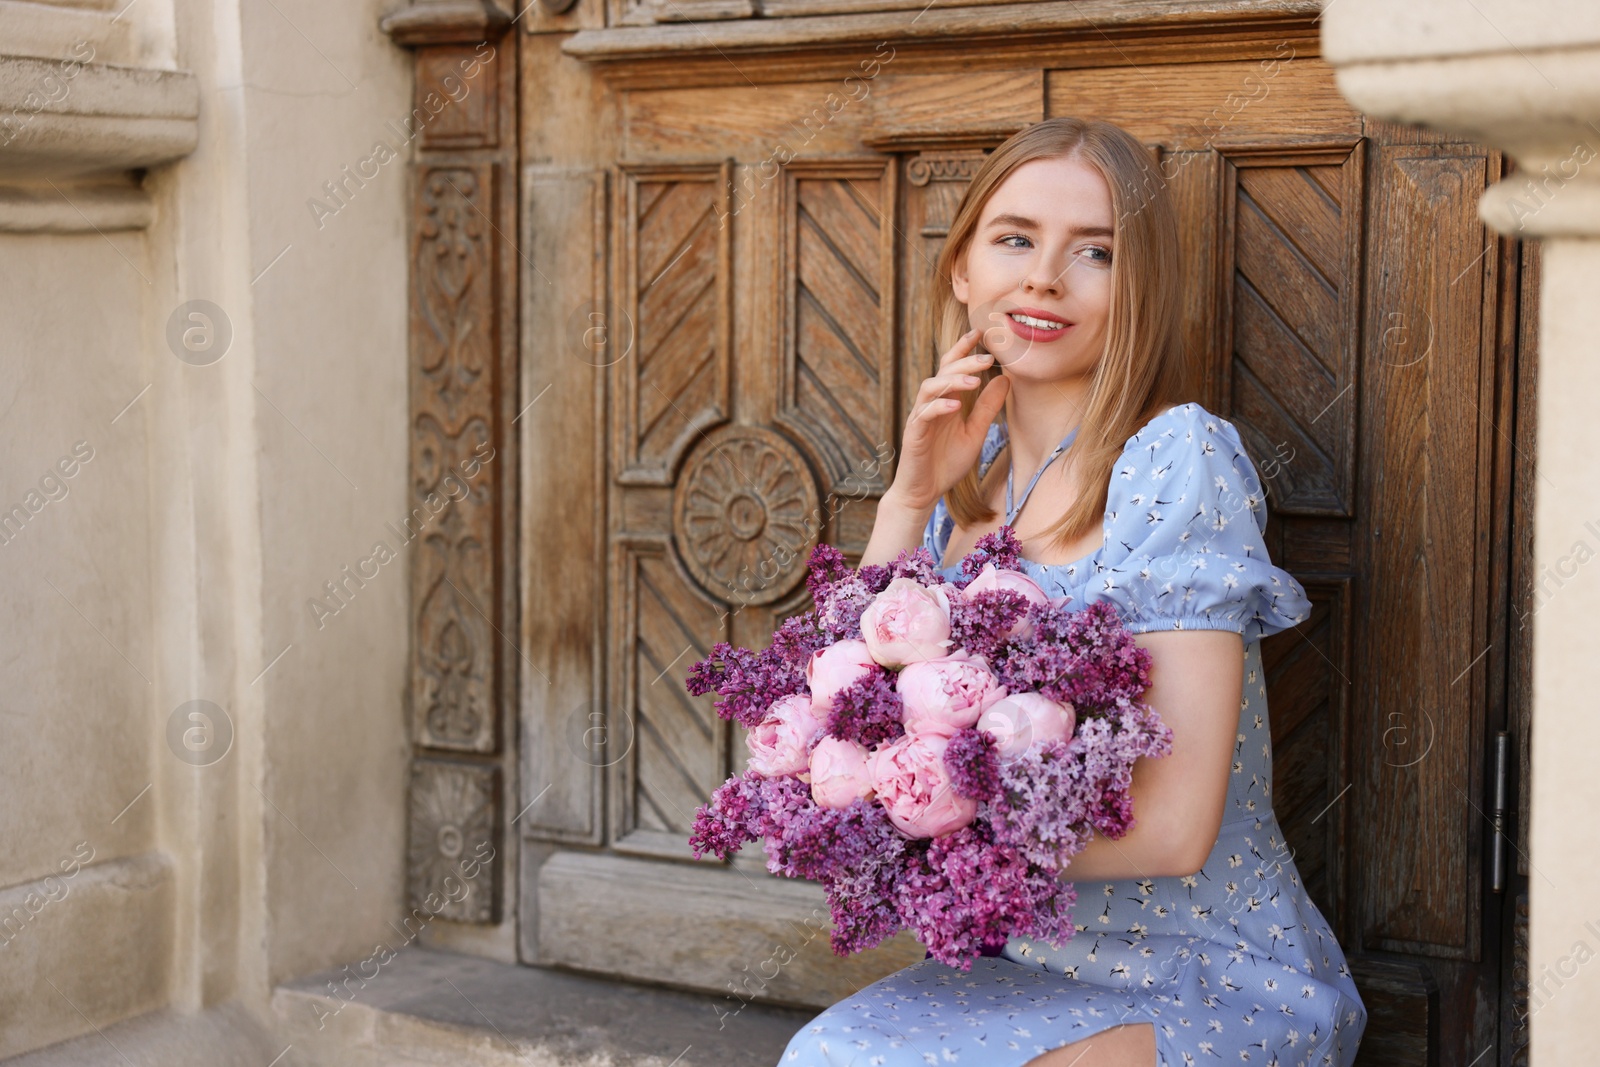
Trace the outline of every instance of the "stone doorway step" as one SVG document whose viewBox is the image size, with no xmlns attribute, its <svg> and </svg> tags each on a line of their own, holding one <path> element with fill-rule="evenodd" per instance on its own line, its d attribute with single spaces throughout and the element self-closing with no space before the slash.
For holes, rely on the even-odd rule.
<svg viewBox="0 0 1600 1067">
<path fill-rule="evenodd" d="M 659 988 L 412 947 L 379 967 L 375 959 L 280 985 L 273 995 L 274 1029 L 290 1047 L 275 1067 L 416 1067 L 436 1065 L 502 1067 L 758 1067 L 776 1065 L 788 1040 L 815 1012 L 779 1008 Z"/>
</svg>

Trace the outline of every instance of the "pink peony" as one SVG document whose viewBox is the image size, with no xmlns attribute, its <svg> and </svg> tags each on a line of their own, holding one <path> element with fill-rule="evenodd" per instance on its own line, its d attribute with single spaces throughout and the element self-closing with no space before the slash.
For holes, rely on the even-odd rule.
<svg viewBox="0 0 1600 1067">
<path fill-rule="evenodd" d="M 860 640 L 842 640 L 813 653 L 806 665 L 806 680 L 813 702 L 820 708 L 831 708 L 835 696 L 842 690 L 873 670 L 875 663 L 866 643 Z"/>
<path fill-rule="evenodd" d="M 904 704 L 903 723 L 908 733 L 929 733 L 948 737 L 958 729 L 974 725 L 983 711 L 1007 694 L 983 658 L 959 650 L 949 655 L 908 664 L 897 675 L 896 688 Z"/>
<path fill-rule="evenodd" d="M 873 785 L 891 823 L 912 838 L 935 837 L 950 833 L 971 823 L 977 812 L 977 801 L 956 793 L 943 758 L 950 739 L 941 736 L 926 734 L 909 734 L 873 752 L 868 761 Z"/>
<path fill-rule="evenodd" d="M 976 722 L 977 729 L 993 736 L 997 743 L 997 750 L 1003 762 L 1011 762 L 1021 757 L 1031 748 L 1050 740 L 1069 740 L 1075 725 L 1075 711 L 1071 704 L 1061 704 L 1032 691 L 1009 695 L 988 707 Z"/>
<path fill-rule="evenodd" d="M 1055 603 L 1057 598 L 1051 598 L 1033 579 L 1018 571 L 997 569 L 993 562 L 988 562 L 963 590 L 963 595 L 968 598 L 982 592 L 997 590 L 1006 590 L 1022 594 L 1030 604 L 1048 605 Z M 1025 616 L 1017 621 L 1006 635 L 1009 638 L 1025 638 L 1031 636 L 1033 629 L 1033 622 Z"/>
<path fill-rule="evenodd" d="M 855 799 L 867 797 L 873 788 L 869 768 L 870 753 L 863 745 L 826 736 L 811 751 L 810 764 L 812 798 L 821 807 L 839 809 L 847 808 Z"/>
<path fill-rule="evenodd" d="M 823 729 L 823 718 L 819 716 L 809 696 L 791 695 L 774 702 L 758 725 L 749 732 L 746 739 L 750 755 L 748 761 L 749 768 L 762 776 L 773 777 L 798 774 L 808 768 L 810 746 Z"/>
<path fill-rule="evenodd" d="M 945 586 L 926 587 L 910 576 L 892 579 L 886 588 L 876 596 L 860 618 L 865 641 L 874 660 L 885 667 L 899 667 L 910 663 L 944 656 L 951 645 L 950 635 L 949 596 Z"/>
</svg>

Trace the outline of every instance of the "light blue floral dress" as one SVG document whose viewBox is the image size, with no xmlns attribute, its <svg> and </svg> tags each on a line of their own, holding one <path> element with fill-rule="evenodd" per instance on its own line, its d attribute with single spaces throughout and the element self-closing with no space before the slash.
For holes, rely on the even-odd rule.
<svg viewBox="0 0 1600 1067">
<path fill-rule="evenodd" d="M 1272 758 L 1259 639 L 1309 619 L 1310 605 L 1299 582 L 1269 561 L 1262 536 L 1267 516 L 1264 489 L 1233 425 L 1191 402 L 1167 409 L 1130 438 L 1112 472 L 1100 550 L 1070 565 L 1048 565 L 1022 560 L 1024 569 L 1052 595 L 1070 595 L 1069 607 L 1111 599 L 1131 632 L 1225 628 L 1244 639 L 1243 692 L 1223 825 L 1205 865 L 1195 875 L 1077 884 L 1076 935 L 1059 945 L 1013 937 L 999 957 L 980 958 L 967 974 L 930 959 L 903 969 L 822 1012 L 791 1039 L 780 1067 L 940 1064 L 1020 1065 L 1048 1051 L 1122 1023 L 1152 1023 L 1159 1067 L 1212 1063 L 1350 1067 L 1368 1017 L 1339 944 L 1303 885 L 1271 803 Z M 941 499 L 929 522 L 923 543 L 941 562 L 954 525 Z M 1005 442 L 1004 426 L 996 423 L 982 447 L 980 466 L 985 472 Z"/>
</svg>

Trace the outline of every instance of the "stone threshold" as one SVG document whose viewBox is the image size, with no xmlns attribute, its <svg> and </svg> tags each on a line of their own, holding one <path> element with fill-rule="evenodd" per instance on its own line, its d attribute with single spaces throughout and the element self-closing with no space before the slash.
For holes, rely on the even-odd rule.
<svg viewBox="0 0 1600 1067">
<path fill-rule="evenodd" d="M 545 968 L 516 965 L 430 949 L 408 947 L 380 967 L 375 959 L 298 979 L 278 987 L 273 995 L 274 1028 L 292 1047 L 283 1063 L 348 1067 L 404 1067 L 441 1064 L 534 1067 L 748 1067 L 777 1064 L 789 1037 L 816 1013 L 760 1005 Z"/>
</svg>

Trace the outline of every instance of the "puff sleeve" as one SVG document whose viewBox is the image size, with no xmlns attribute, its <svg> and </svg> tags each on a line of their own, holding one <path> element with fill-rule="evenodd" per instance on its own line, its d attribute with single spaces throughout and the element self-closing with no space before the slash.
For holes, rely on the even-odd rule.
<svg viewBox="0 0 1600 1067">
<path fill-rule="evenodd" d="M 1235 427 L 1194 402 L 1174 407 L 1152 420 L 1128 441 L 1111 477 L 1104 528 L 1105 544 L 1083 590 L 1085 600 L 1112 600 L 1131 633 L 1165 630 L 1222 629 L 1240 633 L 1246 644 L 1309 619 L 1311 604 L 1295 577 L 1270 562 L 1263 537 L 1267 517 L 1265 492 Z"/>
</svg>

